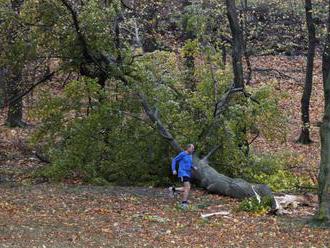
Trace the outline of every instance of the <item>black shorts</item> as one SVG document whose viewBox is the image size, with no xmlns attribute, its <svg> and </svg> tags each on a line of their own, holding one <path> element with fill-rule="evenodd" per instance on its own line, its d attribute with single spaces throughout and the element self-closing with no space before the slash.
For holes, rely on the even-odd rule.
<svg viewBox="0 0 330 248">
<path fill-rule="evenodd" d="M 192 178 L 187 176 L 182 176 L 184 177 L 179 177 L 181 182 L 191 182 L 192 180 Z"/>
</svg>

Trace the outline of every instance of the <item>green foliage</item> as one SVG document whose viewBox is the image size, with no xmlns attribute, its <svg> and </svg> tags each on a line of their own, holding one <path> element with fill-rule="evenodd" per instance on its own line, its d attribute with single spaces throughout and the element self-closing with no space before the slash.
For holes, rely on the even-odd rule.
<svg viewBox="0 0 330 248">
<path fill-rule="evenodd" d="M 38 105 L 33 114 L 41 119 L 41 126 L 31 139 L 33 143 L 43 143 L 45 151 L 49 156 L 53 164 L 41 172 L 41 175 L 58 180 L 65 178 L 76 177 L 95 184 L 103 184 L 107 182 L 113 182 L 124 185 L 143 183 L 156 184 L 167 178 L 167 166 L 158 168 L 166 159 L 166 147 L 161 139 L 150 126 L 145 125 L 131 115 L 126 115 L 124 108 L 129 106 L 124 101 L 112 102 L 111 97 L 104 93 L 95 81 L 88 78 L 83 78 L 78 81 L 74 81 L 67 85 L 62 95 L 52 96 L 46 93 L 42 95 Z M 101 97 L 103 101 L 99 101 Z"/>
<path fill-rule="evenodd" d="M 256 197 L 247 198 L 240 202 L 238 209 L 241 211 L 243 211 L 250 212 L 255 214 L 262 215 L 269 212 L 271 209 L 272 204 L 272 200 L 271 197 L 266 197 L 268 196 L 264 197 L 261 197 L 260 201 L 260 203 Z"/>
<path fill-rule="evenodd" d="M 278 110 L 278 101 L 282 97 L 271 83 L 257 88 L 246 87 L 246 92 L 235 92 L 219 118 L 214 117 L 216 104 L 232 84 L 231 68 L 223 66 L 221 50 L 230 37 L 224 4 L 214 0 L 203 2 L 194 1 L 181 10 L 177 9 L 178 18 L 170 24 L 165 24 L 166 8 L 161 1 L 150 3 L 141 2 L 143 12 L 154 12 L 156 7 L 158 13 L 146 13 L 146 16 L 132 18 L 129 10 L 123 11 L 121 1 L 85 1 L 81 4 L 71 1 L 79 28 L 75 25 L 71 11 L 60 1 L 24 1 L 19 14 L 15 13 L 8 0 L 0 0 L 1 21 L 0 34 L 2 41 L 0 47 L 3 52 L 0 57 L 0 66 L 7 66 L 14 71 L 32 71 L 32 67 L 40 68 L 40 64 L 45 68 L 54 61 L 65 77 L 68 71 L 74 76 L 88 74 L 91 78 L 83 77 L 68 83 L 64 90 L 55 95 L 52 89 L 46 88 L 41 92 L 38 104 L 32 111 L 41 123 L 31 140 L 35 144 L 42 144 L 44 150 L 51 160 L 51 165 L 42 171 L 43 175 L 58 180 L 69 177 L 78 177 L 95 184 L 105 184 L 109 182 L 128 184 L 160 184 L 167 181 L 170 158 L 174 155 L 169 147 L 154 129 L 155 124 L 148 121 L 141 108 L 135 93 L 143 92 L 164 124 L 171 132 L 180 144 L 195 143 L 202 156 L 217 144 L 220 148 L 210 161 L 217 170 L 230 176 L 241 177 L 268 184 L 275 190 L 292 189 L 295 184 L 293 176 L 286 171 L 285 165 L 287 160 L 283 158 L 260 156 L 254 154 L 251 142 L 259 135 L 269 140 L 286 141 L 286 117 Z M 304 38 L 301 34 L 301 25 L 290 25 L 293 17 L 293 23 L 301 24 L 302 20 L 290 9 L 289 2 L 278 7 L 274 1 L 270 4 L 253 2 L 246 14 L 248 22 L 244 24 L 249 45 L 262 41 L 262 48 L 281 52 L 299 48 Z M 144 39 L 153 38 L 160 43 L 160 36 L 167 36 L 170 25 L 174 31 L 179 25 L 183 32 L 175 37 L 167 37 L 171 44 L 163 44 L 167 51 L 156 51 L 138 56 L 133 43 L 142 34 Z M 104 88 L 97 84 L 99 75 L 108 77 Z M 28 73 L 22 73 L 25 78 L 34 78 Z M 149 35 L 138 31 L 152 30 Z M 118 73 L 128 81 L 119 80 Z M 175 18 L 174 13 L 169 13 L 170 18 Z M 315 9 L 320 11 L 321 4 Z"/>
<path fill-rule="evenodd" d="M 215 125 L 213 115 L 215 103 L 229 87 L 231 80 L 231 71 L 222 69 L 219 55 L 214 55 L 200 48 L 197 42 L 189 43 L 189 49 L 198 60 L 195 66 L 196 90 L 186 88 L 184 73 L 184 48 L 179 55 L 169 52 L 156 52 L 142 56 L 135 61 L 132 76 L 139 79 L 137 83 L 126 86 L 114 88 L 110 91 L 101 89 L 95 80 L 86 78 L 70 82 L 65 88 L 62 95 L 52 96 L 46 92 L 42 94 L 37 108 L 33 111 L 42 123 L 32 139 L 35 143 L 42 143 L 53 164 L 43 174 L 58 180 L 67 177 L 79 177 L 90 182 L 102 183 L 102 179 L 111 182 L 126 184 L 137 184 L 141 183 L 160 184 L 167 182 L 170 160 L 173 155 L 168 146 L 141 114 L 140 104 L 134 96 L 134 92 L 145 92 L 149 102 L 159 114 L 162 121 L 181 144 L 196 143 L 200 153 L 206 152 L 216 144 L 220 144 L 221 148 L 210 161 L 216 169 L 231 176 L 248 177 L 251 173 L 246 169 L 251 160 L 250 146 L 245 143 L 251 135 L 257 132 L 270 139 L 285 138 L 285 119 L 276 106 L 279 96 L 270 84 L 258 89 L 246 88 L 260 104 L 257 104 L 240 92 L 233 96 L 227 109 Z M 265 180 L 261 176 L 255 180 Z M 211 69 L 209 62 L 215 65 Z"/>
<path fill-rule="evenodd" d="M 281 113 L 277 107 L 277 101 L 281 96 L 269 85 L 256 89 L 247 88 L 248 91 L 252 92 L 254 98 L 258 100 L 261 104 L 257 104 L 249 98 L 243 98 L 237 95 L 235 97 L 230 105 L 223 115 L 222 122 L 218 125 L 218 130 L 211 132 L 217 139 L 208 139 L 209 142 L 208 147 L 213 146 L 218 143 L 222 146 L 211 161 L 215 168 L 224 173 L 231 176 L 247 178 L 248 174 L 246 174 L 246 168 L 255 155 L 253 151 L 251 142 L 260 135 L 269 140 L 285 141 L 286 137 L 286 117 Z"/>
<path fill-rule="evenodd" d="M 12 68 L 16 71 L 18 71 L 25 66 L 26 61 L 31 58 L 35 56 L 36 45 L 30 32 L 28 28 L 22 24 L 22 19 L 15 12 L 11 7 L 11 2 L 6 0 L 0 0 L 0 14 L 1 18 L 0 33 L 1 41 L 0 48 L 2 51 L 0 55 L 0 67 L 8 67 Z"/>
<path fill-rule="evenodd" d="M 258 183 L 266 184 L 271 187 L 272 191 L 291 191 L 297 189 L 308 182 L 307 178 L 298 177 L 289 171 L 289 166 L 295 166 L 301 164 L 301 159 L 293 154 L 287 153 L 276 153 L 272 155 L 261 155 L 252 157 L 248 166 L 244 168 L 243 172 L 246 178 L 253 182 Z"/>
</svg>

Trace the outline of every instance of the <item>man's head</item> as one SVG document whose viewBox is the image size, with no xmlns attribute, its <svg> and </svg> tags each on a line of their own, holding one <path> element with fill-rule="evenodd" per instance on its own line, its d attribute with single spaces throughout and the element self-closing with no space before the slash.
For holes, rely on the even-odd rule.
<svg viewBox="0 0 330 248">
<path fill-rule="evenodd" d="M 192 154 L 194 151 L 194 145 L 192 144 L 188 144 L 186 147 L 186 151 L 190 154 Z"/>
</svg>

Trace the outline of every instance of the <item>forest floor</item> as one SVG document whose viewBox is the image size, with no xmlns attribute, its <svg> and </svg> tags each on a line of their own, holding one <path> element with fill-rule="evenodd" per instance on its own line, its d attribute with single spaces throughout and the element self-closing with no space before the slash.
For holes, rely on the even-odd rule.
<svg viewBox="0 0 330 248">
<path fill-rule="evenodd" d="M 1 185 L 0 190 L 1 197 L 0 204 L 0 247 L 330 247 L 330 229 L 309 228 L 304 223 L 313 213 L 313 209 L 302 207 L 288 215 L 282 216 L 273 216 L 269 215 L 259 216 L 237 211 L 238 201 L 227 197 L 207 194 L 203 191 L 193 190 L 191 198 L 192 208 L 186 211 L 180 210 L 177 206 L 177 200 L 169 197 L 165 189 L 153 188 L 141 188 L 41 184 L 30 186 L 23 186 Z M 206 219 L 201 218 L 201 213 L 211 213 L 219 211 L 229 211 L 227 215 L 210 217 Z"/>
<path fill-rule="evenodd" d="M 184 212 L 177 207 L 178 199 L 169 197 L 165 188 L 152 188 L 101 186 L 90 186 L 68 183 L 57 184 L 43 183 L 31 179 L 31 172 L 44 164 L 38 160 L 26 146 L 27 135 L 34 129 L 10 129 L 0 124 L 0 247 L 175 247 L 330 247 L 330 229 L 312 228 L 304 223 L 315 213 L 316 209 L 310 206 L 299 206 L 282 216 L 266 215 L 257 215 L 238 211 L 239 201 L 226 197 L 208 194 L 204 191 L 194 188 L 191 197 L 191 208 Z M 300 99 L 303 87 L 305 58 L 299 57 L 268 56 L 264 57 L 252 58 L 252 64 L 262 72 L 255 73 L 251 84 L 255 87 L 273 81 L 277 90 L 287 93 L 289 97 L 279 103 L 289 118 L 288 136 L 285 142 L 270 142 L 262 138 L 257 139 L 254 146 L 257 151 L 271 153 L 289 151 L 301 158 L 299 164 L 289 168 L 296 174 L 309 176 L 314 183 L 318 174 L 319 152 L 320 148 L 317 123 L 321 121 L 323 109 L 323 98 L 320 60 L 315 63 L 316 67 L 311 105 L 311 136 L 314 141 L 310 146 L 295 143 L 300 131 Z M 201 214 L 217 212 L 219 211 L 229 212 L 223 215 L 202 218 Z"/>
</svg>

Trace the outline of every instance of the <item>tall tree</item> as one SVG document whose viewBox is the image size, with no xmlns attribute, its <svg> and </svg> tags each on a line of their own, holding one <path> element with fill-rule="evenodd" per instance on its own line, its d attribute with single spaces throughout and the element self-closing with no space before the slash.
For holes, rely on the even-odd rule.
<svg viewBox="0 0 330 248">
<path fill-rule="evenodd" d="M 22 73 L 23 68 L 22 61 L 15 61 L 7 65 L 5 71 L 5 83 L 6 87 L 5 88 L 7 99 L 13 98 L 21 93 Z M 21 127 L 26 125 L 22 120 L 23 114 L 23 102 L 22 98 L 21 98 L 14 102 L 9 102 L 7 118 L 6 123 L 8 126 L 15 127 L 19 126 Z M 18 30 L 16 30 L 15 20 L 13 20 L 12 24 L 7 33 L 7 38 L 9 47 L 15 46 L 17 40 L 16 39 Z M 21 7 L 25 0 L 16 0 L 11 2 L 11 7 L 13 12 L 14 10 L 15 15 L 19 15 Z"/>
<path fill-rule="evenodd" d="M 246 84 L 250 84 L 250 82 L 252 78 L 252 68 L 250 58 L 250 52 L 249 52 L 247 47 L 248 37 L 248 31 L 249 33 L 248 26 L 247 18 L 248 10 L 248 1 L 246 0 L 241 0 L 241 25 L 243 40 L 243 51 L 246 64 L 247 68 Z"/>
<path fill-rule="evenodd" d="M 321 158 L 319 174 L 319 188 L 318 192 L 319 200 L 319 210 L 316 217 L 321 224 L 330 225 L 330 0 L 329 1 L 327 33 L 326 42 L 323 54 L 322 63 L 323 84 L 324 90 L 325 105 L 323 121 L 320 129 L 321 147 Z"/>
<path fill-rule="evenodd" d="M 312 91 L 313 73 L 313 67 L 315 54 L 316 40 L 315 28 L 312 11 L 313 11 L 312 4 L 311 0 L 305 0 L 305 11 L 308 34 L 309 47 L 308 48 L 307 61 L 306 72 L 304 89 L 303 94 L 301 100 L 301 116 L 303 124 L 300 136 L 297 142 L 304 144 L 308 144 L 312 142 L 310 135 L 310 122 L 309 113 L 310 99 Z"/>
<path fill-rule="evenodd" d="M 227 12 L 227 14 L 229 21 L 232 37 L 232 59 L 234 75 L 234 84 L 235 88 L 244 88 L 243 67 L 242 63 L 243 45 L 243 36 L 238 17 L 236 8 L 235 1 L 231 0 L 226 0 Z"/>
</svg>

